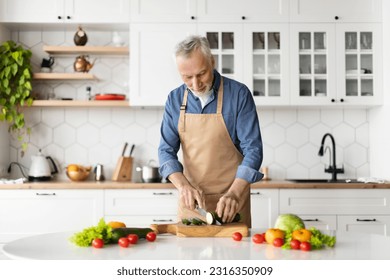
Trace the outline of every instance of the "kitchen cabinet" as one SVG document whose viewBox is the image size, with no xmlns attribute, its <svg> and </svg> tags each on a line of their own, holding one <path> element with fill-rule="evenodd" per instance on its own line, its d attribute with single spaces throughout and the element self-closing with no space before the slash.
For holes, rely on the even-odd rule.
<svg viewBox="0 0 390 280">
<path fill-rule="evenodd" d="M 131 59 L 130 68 L 130 103 L 134 106 L 164 106 L 168 96 L 169 92 L 179 86 L 183 83 L 178 73 L 174 55 L 175 47 L 178 42 L 191 34 L 196 34 L 196 25 L 189 23 L 175 24 L 165 23 L 163 24 L 132 24 L 130 38 Z"/>
<path fill-rule="evenodd" d="M 382 100 L 381 82 L 381 51 L 380 26 L 373 24 L 291 24 L 290 30 L 291 50 L 291 105 L 380 105 Z"/>
<path fill-rule="evenodd" d="M 0 243 L 8 242 L 26 236 L 52 232 L 61 231 L 79 231 L 84 228 L 97 224 L 100 218 L 103 217 L 103 190 L 68 190 L 46 189 L 44 190 L 1 190 L 0 195 Z"/>
<path fill-rule="evenodd" d="M 358 22 L 381 22 L 382 18 L 382 0 L 345 0 L 341 1 L 337 0 L 290 0 L 290 21 L 293 22 L 351 22 L 355 23 Z"/>
<path fill-rule="evenodd" d="M 252 228 L 261 228 L 265 229 L 274 227 L 274 224 L 278 216 L 279 190 L 277 189 L 251 189 L 251 206 L 252 224 Z"/>
<path fill-rule="evenodd" d="M 53 0 L 31 0 L 27 1 L 21 0 L 1 0 L 0 4 L 1 9 L 0 16 L 0 21 L 4 22 L 27 23 L 122 23 L 129 22 L 130 6 L 130 0 Z"/>
<path fill-rule="evenodd" d="M 307 227 L 314 226 L 321 224 L 323 227 L 335 230 L 348 231 L 362 231 L 370 233 L 378 233 L 386 235 L 390 235 L 389 229 L 390 213 L 390 190 L 386 189 L 295 189 L 280 189 L 279 213 L 293 213 L 303 218 Z"/>
<path fill-rule="evenodd" d="M 148 227 L 152 224 L 167 223 L 176 223 L 177 221 L 178 193 L 176 189 L 136 189 L 131 190 L 105 190 L 104 209 L 105 221 L 115 220 L 119 220 L 123 222 L 128 226 L 133 226 Z"/>
</svg>

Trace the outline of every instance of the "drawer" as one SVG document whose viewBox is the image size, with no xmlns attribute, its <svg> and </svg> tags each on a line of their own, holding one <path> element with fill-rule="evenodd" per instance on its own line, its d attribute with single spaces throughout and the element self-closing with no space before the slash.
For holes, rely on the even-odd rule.
<svg viewBox="0 0 390 280">
<path fill-rule="evenodd" d="M 385 235 L 390 236 L 390 216 L 383 215 L 356 215 L 346 216 L 342 215 L 337 217 L 338 230 L 352 232 L 363 232 L 368 233 Z"/>
<path fill-rule="evenodd" d="M 293 189 L 295 190 L 282 189 L 280 192 L 280 213 L 293 213 L 299 215 L 314 215 L 318 214 L 322 215 L 333 214 L 355 214 L 359 215 L 370 214 L 390 214 L 390 190 L 386 189 L 316 189 Z"/>
<path fill-rule="evenodd" d="M 304 221 L 305 225 L 305 227 L 309 229 L 312 227 L 314 227 L 320 230 L 336 230 L 337 228 L 337 216 L 335 215 L 300 215 L 300 218 Z"/>
<path fill-rule="evenodd" d="M 177 216 L 178 200 L 178 191 L 175 189 L 164 190 L 160 189 L 134 190 L 127 190 L 105 190 L 105 215 L 111 216 L 112 215 L 137 216 L 157 215 L 166 216 Z"/>
<path fill-rule="evenodd" d="M 167 224 L 176 223 L 177 221 L 177 217 L 176 215 L 172 216 L 162 216 L 158 215 L 152 216 L 146 215 L 148 216 L 126 216 L 119 215 L 115 216 L 105 216 L 105 219 L 107 222 L 112 221 L 120 221 L 125 223 L 127 227 L 150 227 L 151 224 Z"/>
</svg>

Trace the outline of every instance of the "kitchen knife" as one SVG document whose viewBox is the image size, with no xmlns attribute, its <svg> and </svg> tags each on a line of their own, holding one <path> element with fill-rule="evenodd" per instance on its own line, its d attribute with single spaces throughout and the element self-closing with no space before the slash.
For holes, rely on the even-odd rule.
<svg viewBox="0 0 390 280">
<path fill-rule="evenodd" d="M 213 215 L 209 212 L 208 212 L 202 208 L 200 208 L 198 204 L 196 204 L 196 208 L 195 208 L 199 214 L 205 218 L 207 221 L 207 215 Z M 215 220 L 215 224 L 217 225 L 221 225 L 221 223 L 217 220 Z"/>
</svg>

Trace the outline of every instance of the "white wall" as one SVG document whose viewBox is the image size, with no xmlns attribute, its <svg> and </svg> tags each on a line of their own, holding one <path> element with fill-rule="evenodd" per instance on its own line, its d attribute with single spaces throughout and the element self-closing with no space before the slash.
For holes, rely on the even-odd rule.
<svg viewBox="0 0 390 280">
<path fill-rule="evenodd" d="M 390 127 L 389 123 L 390 117 L 390 54 L 389 50 L 390 48 L 390 1 L 382 1 L 383 9 L 383 67 L 383 81 L 384 104 L 382 107 L 370 110 L 369 114 L 370 128 L 370 170 L 371 176 L 390 179 L 390 166 L 389 162 L 390 158 Z"/>
</svg>

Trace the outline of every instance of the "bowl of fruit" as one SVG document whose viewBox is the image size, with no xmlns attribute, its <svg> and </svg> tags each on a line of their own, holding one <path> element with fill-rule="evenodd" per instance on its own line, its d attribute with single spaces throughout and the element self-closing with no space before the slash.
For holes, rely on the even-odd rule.
<svg viewBox="0 0 390 280">
<path fill-rule="evenodd" d="M 69 164 L 66 168 L 66 174 L 68 178 L 72 181 L 83 181 L 87 179 L 89 175 L 92 168 L 91 166 L 84 166 L 77 164 Z"/>
</svg>

